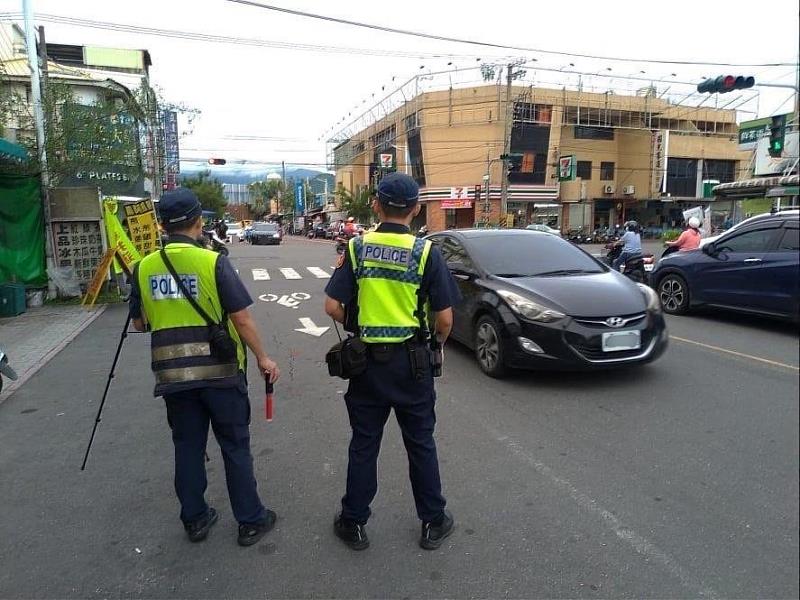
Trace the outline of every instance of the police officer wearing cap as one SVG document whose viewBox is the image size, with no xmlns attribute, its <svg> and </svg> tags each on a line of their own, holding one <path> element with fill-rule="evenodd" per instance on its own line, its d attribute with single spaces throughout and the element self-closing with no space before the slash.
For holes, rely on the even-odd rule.
<svg viewBox="0 0 800 600">
<path fill-rule="evenodd" d="M 442 494 L 434 432 L 435 420 L 435 392 L 430 348 L 418 335 L 431 326 L 437 341 L 443 344 L 452 327 L 452 305 L 460 299 L 459 292 L 438 250 L 428 241 L 411 235 L 409 225 L 420 210 L 418 203 L 419 190 L 415 181 L 406 174 L 390 173 L 380 180 L 372 207 L 381 223 L 377 230 L 353 238 L 326 288 L 325 310 L 335 321 L 348 323 L 357 312 L 355 330 L 367 348 L 367 363 L 364 373 L 351 378 L 345 399 L 352 430 L 346 488 L 341 510 L 334 522 L 335 534 L 356 551 L 369 546 L 365 525 L 370 515 L 370 505 L 377 491 L 377 462 L 384 426 L 393 408 L 400 427 L 408 457 L 410 478 L 418 517 L 422 522 L 420 546 L 430 550 L 438 548 L 455 526 Z M 423 314 L 433 314 L 433 324 L 419 323 Z"/>
<path fill-rule="evenodd" d="M 154 395 L 164 397 L 175 450 L 175 489 L 181 505 L 180 517 L 191 543 L 204 540 L 218 519 L 218 512 L 208 505 L 204 497 L 207 483 L 204 460 L 210 424 L 222 452 L 229 496 L 234 515 L 239 524 L 237 542 L 245 547 L 254 544 L 273 527 L 277 514 L 265 508 L 260 500 L 254 475 L 249 433 L 250 411 L 246 377 L 246 344 L 256 357 L 260 372 L 273 383 L 279 378 L 279 369 L 264 351 L 256 326 L 247 308 L 253 302 L 228 259 L 202 247 L 198 241 L 202 235 L 201 203 L 190 189 L 178 188 L 164 194 L 159 203 L 161 222 L 169 237 L 165 248 L 142 259 L 134 271 L 129 312 L 138 331 L 151 331 L 151 364 L 156 380 Z"/>
</svg>

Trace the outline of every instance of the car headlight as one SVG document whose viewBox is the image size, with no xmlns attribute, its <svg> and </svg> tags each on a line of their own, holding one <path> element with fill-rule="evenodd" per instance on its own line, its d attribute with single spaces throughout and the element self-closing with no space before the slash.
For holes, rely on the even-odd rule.
<svg viewBox="0 0 800 600">
<path fill-rule="evenodd" d="M 512 310 L 526 319 L 546 323 L 557 321 L 566 317 L 566 315 L 556 310 L 547 307 L 524 297 L 511 291 L 500 289 L 497 292 L 508 304 Z"/>
<path fill-rule="evenodd" d="M 652 312 L 659 313 L 661 312 L 661 304 L 658 295 L 653 289 L 646 285 L 641 283 L 636 283 L 645 298 L 647 305 L 647 310 Z"/>
</svg>

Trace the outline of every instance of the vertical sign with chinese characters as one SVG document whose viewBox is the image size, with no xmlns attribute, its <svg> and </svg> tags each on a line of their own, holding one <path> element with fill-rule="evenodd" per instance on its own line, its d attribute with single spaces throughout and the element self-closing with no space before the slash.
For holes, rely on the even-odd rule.
<svg viewBox="0 0 800 600">
<path fill-rule="evenodd" d="M 298 216 L 304 214 L 305 204 L 305 194 L 304 185 L 302 180 L 297 180 L 295 183 L 295 211 Z"/>
<path fill-rule="evenodd" d="M 667 171 L 669 130 L 654 130 L 651 134 L 651 147 L 652 159 L 651 182 L 651 195 L 656 196 L 666 193 L 667 185 Z"/>
<path fill-rule="evenodd" d="M 179 142 L 177 118 L 177 111 L 162 110 L 161 115 L 163 134 L 165 171 L 164 190 L 173 190 L 177 185 L 179 170 Z"/>
<path fill-rule="evenodd" d="M 130 238 L 141 256 L 145 256 L 150 253 L 160 249 L 160 238 L 157 220 L 152 202 L 150 199 L 130 204 L 123 206 Z"/>
<path fill-rule="evenodd" d="M 103 239 L 99 220 L 87 220 L 85 221 L 52 221 L 53 237 L 55 244 L 56 261 L 59 267 L 73 267 L 75 278 L 81 283 L 89 283 L 104 253 Z"/>
</svg>

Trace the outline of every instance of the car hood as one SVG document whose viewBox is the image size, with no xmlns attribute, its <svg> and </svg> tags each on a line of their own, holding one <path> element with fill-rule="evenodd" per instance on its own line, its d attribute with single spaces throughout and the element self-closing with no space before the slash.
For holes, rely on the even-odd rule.
<svg viewBox="0 0 800 600">
<path fill-rule="evenodd" d="M 584 317 L 603 317 L 641 313 L 646 310 L 646 303 L 643 294 L 633 282 L 621 275 L 613 272 L 585 275 L 508 278 L 493 278 L 500 286 L 542 302 L 571 316 Z"/>
</svg>

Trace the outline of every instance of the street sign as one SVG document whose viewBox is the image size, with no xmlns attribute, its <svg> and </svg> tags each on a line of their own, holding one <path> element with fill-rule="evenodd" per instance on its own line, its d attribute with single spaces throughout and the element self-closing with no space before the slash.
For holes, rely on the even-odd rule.
<svg viewBox="0 0 800 600">
<path fill-rule="evenodd" d="M 772 117 L 767 117 L 753 120 L 745 121 L 739 124 L 739 131 L 738 138 L 739 150 L 752 150 L 756 148 L 760 139 L 764 137 L 769 137 L 771 131 Z M 784 115 L 774 115 L 777 117 L 785 117 L 785 122 L 791 121 L 792 113 L 788 113 Z"/>
<path fill-rule="evenodd" d="M 576 161 L 574 155 L 567 155 L 559 158 L 559 162 L 558 181 L 573 181 L 576 176 Z"/>
</svg>

